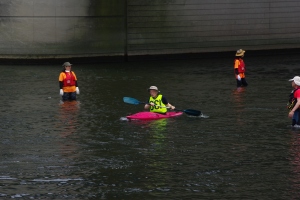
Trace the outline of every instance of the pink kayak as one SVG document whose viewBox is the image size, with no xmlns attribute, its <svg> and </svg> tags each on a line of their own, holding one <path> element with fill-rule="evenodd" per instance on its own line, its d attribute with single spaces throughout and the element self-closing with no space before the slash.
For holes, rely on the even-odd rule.
<svg viewBox="0 0 300 200">
<path fill-rule="evenodd" d="M 128 119 L 145 120 L 155 120 L 164 118 L 168 118 L 175 117 L 179 116 L 183 114 L 183 112 L 167 112 L 166 114 L 162 114 L 151 112 L 141 112 L 131 115 L 125 117 Z"/>
</svg>

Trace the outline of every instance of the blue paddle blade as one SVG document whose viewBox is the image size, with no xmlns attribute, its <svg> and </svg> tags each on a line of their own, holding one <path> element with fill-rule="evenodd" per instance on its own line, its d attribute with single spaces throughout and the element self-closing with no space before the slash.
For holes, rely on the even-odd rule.
<svg viewBox="0 0 300 200">
<path fill-rule="evenodd" d="M 200 116 L 201 115 L 201 111 L 190 109 L 185 109 L 187 110 L 183 110 L 183 112 L 189 115 L 196 116 Z"/>
<path fill-rule="evenodd" d="M 123 97 L 123 101 L 126 103 L 136 105 L 141 104 L 141 102 L 136 99 L 129 97 Z"/>
</svg>

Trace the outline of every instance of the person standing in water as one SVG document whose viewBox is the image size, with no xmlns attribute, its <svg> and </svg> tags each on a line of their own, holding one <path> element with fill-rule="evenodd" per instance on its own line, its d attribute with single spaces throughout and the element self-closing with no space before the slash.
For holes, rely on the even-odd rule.
<svg viewBox="0 0 300 200">
<path fill-rule="evenodd" d="M 295 78 L 288 80 L 291 81 L 292 81 L 292 85 L 293 89 L 291 93 L 290 94 L 289 102 L 288 103 L 287 108 L 290 110 L 288 116 L 290 118 L 292 118 L 292 126 L 295 127 L 299 127 L 300 129 L 300 89 L 300 77 L 298 76 L 293 77 Z"/>
<path fill-rule="evenodd" d="M 168 102 L 166 98 L 162 95 L 156 86 L 150 86 L 148 90 L 150 94 L 149 103 L 144 106 L 145 109 L 150 109 L 150 112 L 154 112 L 162 114 L 164 114 L 168 111 L 167 110 L 166 106 L 167 107 L 173 110 L 176 108 Z"/>
<path fill-rule="evenodd" d="M 239 49 L 239 51 L 238 49 L 235 55 L 234 65 L 234 69 L 235 75 L 237 82 L 237 87 L 241 87 L 243 86 L 245 87 L 249 84 L 246 82 L 245 75 L 245 70 L 246 72 L 245 64 L 243 60 L 244 55 L 245 51 L 243 49 Z"/>
<path fill-rule="evenodd" d="M 63 70 L 61 72 L 59 76 L 59 81 L 60 95 L 62 96 L 62 100 L 65 101 L 71 101 L 76 100 L 76 94 L 80 94 L 78 86 L 77 78 L 75 74 L 71 69 L 71 66 L 72 64 L 68 62 L 66 62 L 61 66 L 63 66 Z"/>
</svg>

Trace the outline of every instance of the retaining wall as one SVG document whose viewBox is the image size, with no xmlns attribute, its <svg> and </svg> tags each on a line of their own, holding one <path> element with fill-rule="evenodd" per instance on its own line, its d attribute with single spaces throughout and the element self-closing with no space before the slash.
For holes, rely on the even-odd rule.
<svg viewBox="0 0 300 200">
<path fill-rule="evenodd" d="M 169 0 L 1 0 L 0 5 L 0 58 L 10 58 L 14 59 L 21 58 L 30 59 L 53 58 L 84 57 L 113 56 L 128 56 L 178 54 L 212 52 L 235 51 L 240 48 L 250 50 L 300 48 L 300 1 L 296 0 Z"/>
</svg>

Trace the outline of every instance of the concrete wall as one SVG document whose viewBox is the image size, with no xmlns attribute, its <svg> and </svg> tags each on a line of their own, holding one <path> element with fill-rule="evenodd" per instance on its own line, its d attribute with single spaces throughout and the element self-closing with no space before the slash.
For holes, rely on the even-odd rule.
<svg viewBox="0 0 300 200">
<path fill-rule="evenodd" d="M 34 58 L 57 57 L 80 56 L 117 55 L 123 55 L 125 43 L 124 33 L 125 21 L 124 22 L 125 5 L 123 1 L 117 0 L 0 0 L 0 54 L 2 58 L 13 57 Z"/>
<path fill-rule="evenodd" d="M 128 4 L 128 55 L 151 54 L 186 53 L 195 52 L 235 51 L 240 48 L 250 50 L 265 49 L 300 48 L 300 0 L 142 0 L 130 0 Z"/>
<path fill-rule="evenodd" d="M 143 55 L 187 53 L 231 51 L 241 48 L 249 50 L 264 49 L 300 48 L 300 0 L 295 0 L 0 0 L 0 58 L 37 58 L 82 57 L 114 55 Z"/>
</svg>

